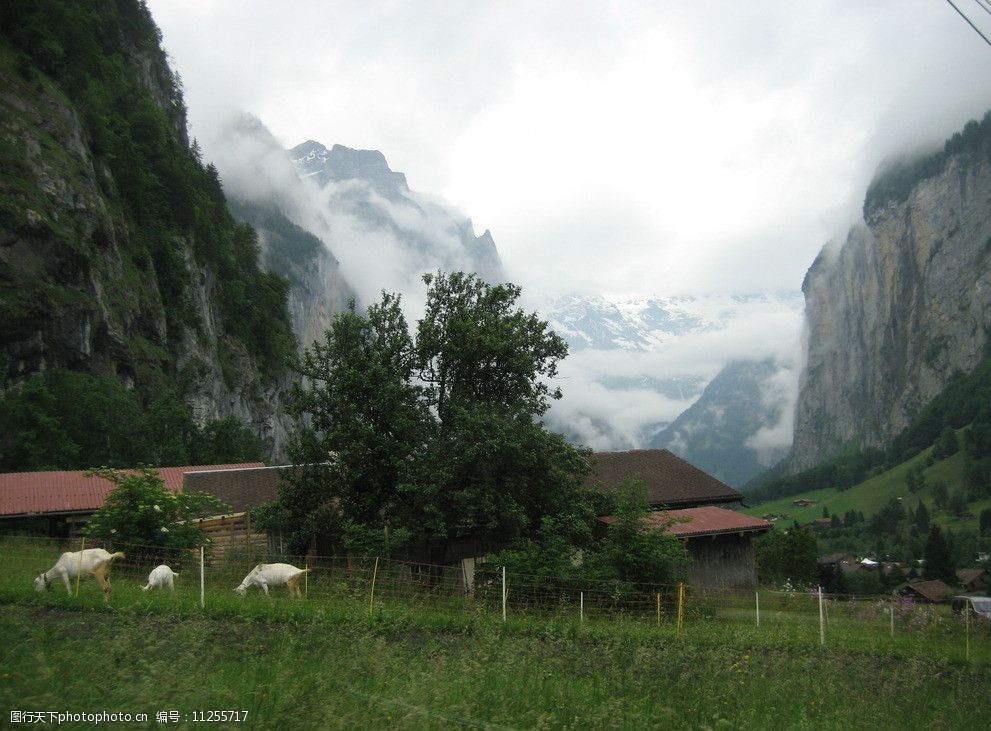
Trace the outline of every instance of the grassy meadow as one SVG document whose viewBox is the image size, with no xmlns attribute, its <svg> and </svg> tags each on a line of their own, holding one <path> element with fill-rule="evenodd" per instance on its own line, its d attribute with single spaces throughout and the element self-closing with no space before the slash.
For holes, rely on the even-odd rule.
<svg viewBox="0 0 991 731">
<path fill-rule="evenodd" d="M 364 589 L 315 571 L 306 600 L 290 601 L 282 588 L 267 599 L 254 590 L 243 600 L 230 590 L 243 574 L 243 566 L 219 567 L 207 573 L 206 609 L 200 609 L 198 575 L 183 571 L 174 594 L 140 592 L 143 569 L 123 563 L 114 569 L 112 598 L 106 607 L 95 582 L 82 580 L 78 597 L 69 597 L 60 583 L 49 593 L 35 593 L 30 579 L 53 558 L 7 542 L 0 549 L 0 704 L 5 723 L 10 709 L 149 713 L 174 710 L 188 717 L 175 728 L 203 726 L 188 719 L 193 710 L 248 710 L 247 722 L 220 726 L 275 729 L 640 728 L 986 728 L 991 701 L 991 628 L 975 624 L 967 642 L 962 623 L 942 611 L 921 622 L 899 616 L 894 638 L 887 617 L 872 604 L 829 603 L 825 647 L 820 647 L 817 602 L 807 595 L 763 595 L 760 627 L 744 595 L 690 598 L 682 633 L 668 612 L 659 623 L 651 613 L 590 611 L 581 622 L 575 606 L 524 612 L 510 601 L 509 621 L 503 623 L 497 606 L 463 599 L 436 601 L 382 591 L 372 602 Z"/>
<path fill-rule="evenodd" d="M 991 499 L 970 502 L 967 507 L 974 517 L 963 518 L 952 515 L 948 511 L 935 508 L 932 489 L 938 481 L 946 484 L 950 494 L 965 488 L 965 456 L 962 450 L 946 459 L 935 462 L 924 469 L 925 487 L 914 494 L 908 492 L 906 481 L 909 471 L 924 463 L 933 449 L 929 448 L 912 458 L 843 491 L 829 486 L 762 503 L 743 509 L 745 513 L 758 517 L 767 513 L 790 516 L 789 520 L 807 523 L 822 517 L 823 507 L 827 508 L 830 515 L 838 515 L 841 519 L 848 510 L 861 511 L 868 519 L 893 498 L 901 497 L 906 508 L 915 507 L 920 500 L 924 501 L 934 522 L 955 531 L 964 528 L 977 531 L 980 511 L 991 506 Z M 791 502 L 803 498 L 811 500 L 816 504 L 806 507 L 794 507 Z M 960 430 L 957 436 L 961 441 L 964 430 Z"/>
</svg>

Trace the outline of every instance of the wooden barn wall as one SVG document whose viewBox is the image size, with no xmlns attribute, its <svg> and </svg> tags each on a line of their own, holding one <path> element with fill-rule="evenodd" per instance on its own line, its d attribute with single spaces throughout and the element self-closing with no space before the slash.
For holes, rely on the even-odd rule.
<svg viewBox="0 0 991 731">
<path fill-rule="evenodd" d="M 751 588 L 756 586 L 757 579 L 753 533 L 729 534 L 686 539 L 686 547 L 691 558 L 689 580 L 692 585 L 722 588 Z"/>
</svg>

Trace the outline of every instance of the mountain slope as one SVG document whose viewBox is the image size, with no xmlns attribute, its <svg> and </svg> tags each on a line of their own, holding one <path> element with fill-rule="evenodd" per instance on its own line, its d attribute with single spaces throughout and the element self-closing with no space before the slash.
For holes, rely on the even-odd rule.
<svg viewBox="0 0 991 731">
<path fill-rule="evenodd" d="M 732 486 L 739 486 L 783 457 L 788 450 L 778 447 L 762 448 L 756 436 L 763 429 L 773 428 L 783 417 L 784 401 L 773 380 L 782 368 L 772 358 L 761 361 L 737 361 L 729 364 L 707 385 L 698 400 L 650 441 L 649 447 L 668 449 Z"/>
<path fill-rule="evenodd" d="M 255 232 L 230 218 L 215 169 L 202 165 L 186 138 L 185 109 L 178 81 L 168 67 L 157 30 L 143 2 L 83 3 L 48 0 L 40 3 L 4 3 L 0 13 L 0 287 L 0 390 L 15 388 L 36 372 L 59 367 L 113 378 L 136 393 L 144 406 L 168 393 L 188 404 L 197 423 L 234 415 L 262 437 L 270 454 L 280 453 L 289 425 L 281 411 L 288 383 L 284 360 L 296 348 L 285 304 L 287 282 L 257 268 Z"/>
</svg>

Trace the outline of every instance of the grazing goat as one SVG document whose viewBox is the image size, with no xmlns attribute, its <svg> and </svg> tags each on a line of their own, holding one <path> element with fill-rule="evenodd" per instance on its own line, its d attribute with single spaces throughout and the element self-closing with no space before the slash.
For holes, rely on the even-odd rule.
<svg viewBox="0 0 991 731">
<path fill-rule="evenodd" d="M 153 588 L 159 588 L 163 589 L 167 587 L 174 592 L 173 578 L 179 574 L 173 571 L 169 566 L 163 564 L 158 566 L 151 571 L 148 577 L 147 585 L 142 587 L 142 591 L 147 591 Z"/>
<path fill-rule="evenodd" d="M 301 579 L 310 569 L 300 569 L 289 564 L 281 563 L 272 564 L 260 564 L 250 571 L 237 588 L 233 589 L 243 597 L 250 586 L 260 586 L 267 596 L 269 592 L 269 586 L 278 586 L 287 585 L 290 597 L 301 597 L 302 593 L 299 586 Z"/>
<path fill-rule="evenodd" d="M 121 552 L 111 553 L 101 548 L 92 548 L 80 551 L 63 553 L 59 559 L 53 567 L 35 578 L 35 587 L 37 591 L 50 590 L 53 581 L 60 577 L 63 581 L 69 595 L 73 595 L 70 580 L 79 576 L 93 575 L 97 580 L 102 588 L 105 603 L 108 599 L 111 589 L 109 577 L 113 559 L 122 558 L 126 555 Z"/>
</svg>

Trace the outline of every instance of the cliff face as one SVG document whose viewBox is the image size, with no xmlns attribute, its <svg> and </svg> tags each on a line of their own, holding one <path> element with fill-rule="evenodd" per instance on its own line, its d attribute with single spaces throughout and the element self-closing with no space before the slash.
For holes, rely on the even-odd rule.
<svg viewBox="0 0 991 731">
<path fill-rule="evenodd" d="M 880 448 L 906 427 L 926 404 L 940 393 L 955 373 L 971 371 L 981 358 L 991 324 L 991 157 L 987 153 L 987 140 L 979 137 L 991 123 L 987 117 L 981 127 L 971 122 L 962 138 L 965 144 L 970 133 L 974 145 L 959 144 L 960 134 L 947 143 L 947 151 L 879 177 L 872 186 L 865 209 L 865 224 L 854 227 L 838 251 L 824 249 L 809 271 L 803 285 L 806 301 L 807 359 L 800 381 L 793 455 L 794 468 L 810 467 L 849 444 Z"/>
<path fill-rule="evenodd" d="M 186 140 L 184 106 L 147 11 L 133 2 L 99 8 L 53 4 L 74 25 L 58 43 L 63 56 L 53 61 L 36 49 L 32 38 L 0 35 L 0 308 L 0 391 L 15 387 L 35 372 L 62 367 L 116 378 L 147 401 L 163 390 L 172 390 L 189 405 L 198 424 L 233 414 L 256 431 L 275 458 L 281 454 L 289 424 L 281 409 L 289 380 L 277 362 L 290 339 L 283 284 L 259 270 L 253 259 L 253 232 L 234 223 L 226 211 L 215 174 L 198 163 Z M 60 18 L 37 16 L 29 9 L 17 24 L 60 32 Z M 266 315 L 246 314 L 240 303 L 256 297 L 266 305 Z M 104 45 L 95 52 L 85 44 L 88 34 L 98 34 Z M 112 106 L 121 116 L 107 115 Z"/>
</svg>

